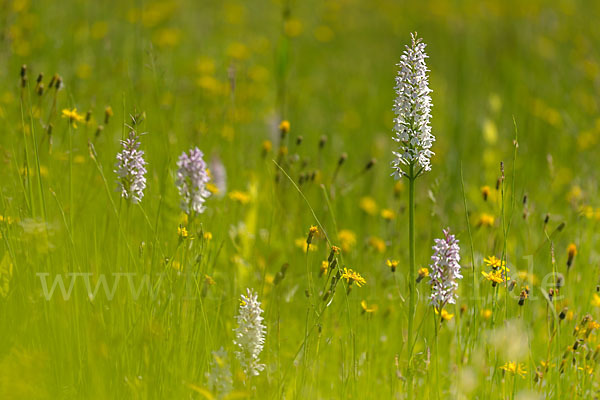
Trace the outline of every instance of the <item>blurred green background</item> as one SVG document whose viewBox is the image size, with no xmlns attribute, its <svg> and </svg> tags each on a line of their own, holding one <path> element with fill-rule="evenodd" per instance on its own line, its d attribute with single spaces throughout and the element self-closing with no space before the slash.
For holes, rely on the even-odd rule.
<svg viewBox="0 0 600 400">
<path fill-rule="evenodd" d="M 427 398 L 440 391 L 442 398 L 508 398 L 510 393 L 545 393 L 560 399 L 572 393 L 587 399 L 599 386 L 575 365 L 562 375 L 557 368 L 574 326 L 589 310 L 598 319 L 592 296 L 598 281 L 598 167 L 600 68 L 600 3 L 592 1 L 397 1 L 385 0 L 261 1 L 50 1 L 0 0 L 0 233 L 3 288 L 0 305 L 0 398 L 208 398 L 205 376 L 214 349 L 228 348 L 234 364 L 236 396 L 262 398 L 403 398 L 405 311 L 399 296 L 406 296 L 406 190 L 390 176 L 395 66 L 414 31 L 426 41 L 433 101 L 434 167 L 417 184 L 417 263 L 428 266 L 433 237 L 440 237 L 442 227 L 451 226 L 461 241 L 465 272 L 462 298 L 440 338 L 440 377 L 432 378 L 431 349 L 433 326 L 423 325 L 417 349 L 419 371 L 416 392 Z M 166 269 L 170 278 L 156 301 L 131 299 L 124 288 L 113 300 L 89 299 L 79 285 L 70 301 L 43 299 L 38 272 L 64 273 L 75 271 L 157 273 Z M 312 314 L 304 292 L 330 250 L 322 236 L 306 256 L 302 250 L 309 226 L 316 223 L 308 206 L 271 160 L 275 159 L 296 183 L 315 173 L 315 181 L 299 184 L 333 243 L 343 247 L 344 262 L 367 278 L 367 286 L 339 293 L 321 321 Z M 221 161 L 227 173 L 227 188 L 208 200 L 208 209 L 190 229 L 195 240 L 181 242 L 176 230 L 183 219 L 173 178 L 177 156 L 194 145 L 202 149 L 208 162 Z M 255 381 L 256 391 L 242 385 L 233 360 L 232 331 L 239 295 L 254 286 L 263 302 L 269 334 L 262 357 L 268 370 Z M 480 273 L 483 257 L 503 252 L 501 193 L 495 189 L 502 160 L 507 173 L 504 218 L 513 217 L 507 243 L 509 265 L 514 274 L 528 269 L 526 256 L 533 255 L 535 276 L 519 274 L 514 296 L 529 281 L 538 298 L 527 308 L 519 308 L 514 297 L 497 314 L 511 317 L 505 326 L 484 316 L 492 306 L 492 292 Z M 141 114 L 142 147 L 148 160 L 148 187 L 141 207 L 128 207 L 115 191 L 114 158 L 132 115 Z M 566 248 L 571 241 L 578 246 L 577 263 L 557 312 L 567 305 L 573 312 L 564 335 L 550 341 L 549 313 L 539 280 L 553 268 L 544 226 L 546 213 L 559 271 L 565 273 Z M 505 377 L 496 367 L 509 361 L 494 338 L 515 334 L 529 339 L 517 352 L 529 371 L 526 379 Z M 187 289 L 177 270 L 209 274 L 215 286 L 203 278 L 193 284 L 202 301 L 170 301 L 169 293 Z M 42 72 L 44 85 L 57 73 L 65 87 L 36 94 L 36 77 Z M 542 386 L 532 380 L 541 359 L 556 366 Z M 90 119 L 74 128 L 60 111 L 73 108 Z M 472 260 L 463 199 L 467 202 L 476 258 Z M 387 258 L 401 261 L 396 278 L 384 264 Z M 283 262 L 291 265 L 280 284 L 272 283 Z M 428 290 L 421 286 L 420 315 L 426 315 Z M 290 133 L 280 142 L 279 123 L 289 120 Z M 27 64 L 27 87 L 22 88 L 18 70 Z M 481 197 L 481 187 L 490 186 L 492 193 L 486 203 Z M 378 311 L 365 313 L 359 302 L 377 305 Z M 303 347 L 304 331 L 313 325 L 317 328 Z M 93 144 L 100 168 L 91 159 L 88 142 Z M 516 129 L 518 133 L 518 156 L 513 160 Z M 106 123 L 106 107 L 114 113 Z M 348 160 L 337 168 L 343 152 Z M 465 196 L 460 188 L 463 169 Z M 476 288 L 483 297 L 470 296 Z"/>
</svg>

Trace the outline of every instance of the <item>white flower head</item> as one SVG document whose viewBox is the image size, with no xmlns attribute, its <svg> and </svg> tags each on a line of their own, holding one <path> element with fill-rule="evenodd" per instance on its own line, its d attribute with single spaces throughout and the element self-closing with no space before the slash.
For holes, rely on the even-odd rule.
<svg viewBox="0 0 600 400">
<path fill-rule="evenodd" d="M 118 187 L 122 197 L 130 200 L 134 203 L 139 203 L 142 199 L 144 195 L 144 190 L 146 186 L 146 180 L 145 175 L 147 171 L 145 167 L 147 163 L 144 159 L 144 151 L 139 150 L 140 144 L 139 137 L 133 129 L 126 140 L 121 140 L 122 150 L 116 156 L 117 161 L 114 172 L 118 175 Z"/>
<path fill-rule="evenodd" d="M 459 242 L 451 232 L 449 228 L 443 230 L 444 238 L 434 240 L 435 244 L 433 247 L 434 253 L 431 258 L 432 262 L 430 266 L 431 273 L 430 277 L 431 291 L 431 304 L 439 309 L 448 304 L 454 304 L 456 300 L 456 291 L 458 287 L 458 279 L 462 279 L 460 261 L 460 251 Z"/>
<path fill-rule="evenodd" d="M 196 147 L 189 151 L 189 155 L 184 151 L 180 156 L 177 163 L 178 168 L 176 180 L 176 184 L 182 199 L 181 206 L 184 212 L 189 213 L 193 211 L 201 214 L 205 209 L 204 203 L 211 193 L 205 188 L 210 179 L 207 169 L 207 165 L 203 158 L 203 153 Z"/>
<path fill-rule="evenodd" d="M 208 382 L 208 387 L 211 391 L 214 394 L 220 399 L 228 395 L 233 389 L 233 380 L 231 370 L 228 361 L 228 355 L 222 346 L 218 351 L 213 351 L 210 371 L 205 374 Z"/>
<path fill-rule="evenodd" d="M 428 57 L 425 51 L 426 44 L 414 33 L 411 37 L 411 45 L 406 47 L 398 64 L 399 68 L 396 78 L 396 84 L 395 88 L 397 96 L 394 103 L 394 112 L 396 116 L 394 120 L 394 140 L 399 143 L 398 151 L 393 151 L 395 158 L 392 163 L 394 170 L 393 176 L 398 179 L 407 174 L 403 168 L 410 166 L 420 167 L 421 171 L 431 171 L 430 157 L 435 154 L 430 150 L 435 139 L 431 132 L 430 122 L 432 105 L 428 80 L 428 70 L 425 61 Z"/>
<path fill-rule="evenodd" d="M 234 330 L 235 334 L 234 344 L 237 345 L 239 350 L 235 352 L 237 358 L 247 376 L 257 376 L 266 366 L 260 363 L 259 357 L 265 342 L 266 328 L 263 322 L 261 303 L 257 300 L 257 296 L 252 289 L 247 289 L 247 295 L 241 295 L 241 303 L 239 309 L 239 313 L 236 317 L 238 325 Z"/>
</svg>

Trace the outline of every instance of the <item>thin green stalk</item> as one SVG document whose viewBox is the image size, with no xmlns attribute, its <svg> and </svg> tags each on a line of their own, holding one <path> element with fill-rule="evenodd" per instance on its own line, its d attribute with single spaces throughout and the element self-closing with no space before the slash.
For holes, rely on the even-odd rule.
<svg viewBox="0 0 600 400">
<path fill-rule="evenodd" d="M 408 380 L 409 386 L 408 391 L 409 399 L 412 398 L 412 394 L 413 390 L 412 385 L 412 374 L 411 370 L 413 334 L 413 322 L 415 311 L 416 288 L 415 285 L 415 250 L 414 217 L 414 196 L 415 186 L 414 165 L 411 164 L 409 177 L 409 279 L 409 290 L 410 294 L 409 299 L 408 328 Z"/>
</svg>

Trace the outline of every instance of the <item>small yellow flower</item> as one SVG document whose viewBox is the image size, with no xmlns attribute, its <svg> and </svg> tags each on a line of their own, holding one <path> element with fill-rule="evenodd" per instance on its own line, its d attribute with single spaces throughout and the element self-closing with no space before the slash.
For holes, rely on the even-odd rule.
<svg viewBox="0 0 600 400">
<path fill-rule="evenodd" d="M 320 268 L 320 275 L 326 275 L 328 272 L 329 266 L 329 262 L 327 261 L 322 261 Z"/>
<path fill-rule="evenodd" d="M 451 320 L 454 316 L 454 314 L 449 313 L 446 309 L 442 309 L 440 313 L 436 307 L 434 310 L 435 313 L 440 315 L 442 320 L 443 321 L 447 321 Z"/>
<path fill-rule="evenodd" d="M 205 280 L 205 283 L 212 286 L 213 285 L 217 284 L 216 283 L 213 278 L 208 275 L 205 274 L 204 276 Z"/>
<path fill-rule="evenodd" d="M 599 295 L 595 293 L 594 292 L 593 297 L 591 303 L 594 307 L 600 307 L 600 295 Z"/>
<path fill-rule="evenodd" d="M 211 183 L 207 183 L 206 185 L 206 189 L 212 194 L 217 194 L 219 193 L 219 189 L 215 184 Z"/>
<path fill-rule="evenodd" d="M 313 252 L 318 250 L 318 247 L 314 244 L 310 243 L 312 244 L 307 245 L 306 240 L 305 238 L 297 238 L 299 239 L 295 239 L 294 244 L 304 252 L 306 253 L 307 249 L 307 247 L 309 251 Z"/>
<path fill-rule="evenodd" d="M 577 254 L 577 248 L 575 244 L 574 243 L 570 243 L 572 244 L 569 244 L 567 251 L 568 256 L 567 265 L 569 268 L 571 266 L 574 258 Z"/>
<path fill-rule="evenodd" d="M 386 262 L 387 266 L 390 268 L 391 272 L 395 272 L 396 269 L 399 263 L 397 260 L 392 260 L 388 259 Z"/>
<path fill-rule="evenodd" d="M 313 235 L 317 234 L 318 232 L 318 227 L 313 225 L 309 229 L 309 233 Z"/>
<path fill-rule="evenodd" d="M 288 120 L 284 120 L 280 122 L 279 129 L 280 131 L 282 136 L 285 136 L 290 130 L 290 123 Z"/>
<path fill-rule="evenodd" d="M 501 369 L 508 372 L 512 374 L 513 376 L 517 374 L 523 378 L 526 376 L 527 372 L 524 367 L 525 366 L 521 363 L 512 362 L 508 362 L 499 368 Z"/>
<path fill-rule="evenodd" d="M 62 112 L 62 117 L 64 118 L 68 118 L 73 127 L 73 128 L 77 128 L 77 124 L 75 123 L 81 123 L 85 121 L 85 117 L 84 116 L 77 113 L 77 109 L 73 108 L 72 110 L 67 109 L 63 109 Z"/>
<path fill-rule="evenodd" d="M 268 140 L 266 140 L 262 142 L 262 150 L 264 154 L 271 152 L 272 148 L 272 142 Z"/>
<path fill-rule="evenodd" d="M 365 313 L 374 313 L 378 310 L 378 306 L 375 304 L 370 305 L 372 306 L 368 306 L 367 302 L 364 300 L 362 300 L 361 303 L 362 312 Z"/>
<path fill-rule="evenodd" d="M 174 261 L 171 263 L 171 267 L 175 270 L 179 272 L 183 271 L 182 270 L 182 266 L 180 262 L 178 261 Z"/>
<path fill-rule="evenodd" d="M 178 228 L 177 233 L 178 231 L 178 237 L 179 235 L 180 239 L 187 239 L 189 235 L 188 236 L 188 232 L 186 228 L 186 227 L 180 225 Z"/>
<path fill-rule="evenodd" d="M 390 221 L 396 218 L 396 213 L 393 211 L 389 209 L 383 209 L 381 212 L 381 217 L 386 220 Z"/>
<path fill-rule="evenodd" d="M 501 283 L 505 282 L 504 281 L 503 277 L 500 271 L 492 271 L 488 273 L 484 271 L 482 271 L 482 275 L 489 281 L 490 281 L 494 284 Z M 507 280 L 510 280 L 510 277 L 507 277 Z"/>
<path fill-rule="evenodd" d="M 348 284 L 350 285 L 355 282 L 359 288 L 360 287 L 366 284 L 366 280 L 357 272 L 352 270 L 353 269 L 348 269 L 344 266 L 344 271 L 342 274 L 342 279 L 346 279 Z"/>
<path fill-rule="evenodd" d="M 480 216 L 478 223 L 479 226 L 490 227 L 494 226 L 495 220 L 494 216 L 489 214 L 483 213 Z"/>
<path fill-rule="evenodd" d="M 365 213 L 372 216 L 376 214 L 377 212 L 377 205 L 375 201 L 372 197 L 367 197 L 360 198 L 359 206 Z"/>
<path fill-rule="evenodd" d="M 203 238 L 207 241 L 208 241 L 212 240 L 213 236 L 211 232 L 205 232 L 203 236 Z"/>
<path fill-rule="evenodd" d="M 428 277 L 430 273 L 427 267 L 423 267 L 418 270 L 418 275 L 416 279 L 417 283 L 421 282 L 420 281 L 426 277 Z"/>
<path fill-rule="evenodd" d="M 249 203 L 251 198 L 249 194 L 241 191 L 234 190 L 229 193 L 229 198 L 234 201 L 238 202 L 243 205 L 247 204 Z"/>
<path fill-rule="evenodd" d="M 380 253 L 382 253 L 385 251 L 386 247 L 385 241 L 380 238 L 376 237 L 370 237 L 368 242 L 371 247 L 375 250 Z"/>
<path fill-rule="evenodd" d="M 481 193 L 484 201 L 488 201 L 487 200 L 490 194 L 490 187 L 488 186 L 484 186 L 482 187 L 481 188 Z"/>
<path fill-rule="evenodd" d="M 481 311 L 481 315 L 484 319 L 489 320 L 491 318 L 492 314 L 492 310 L 488 309 L 485 309 Z"/>
<path fill-rule="evenodd" d="M 107 106 L 105 109 L 105 118 L 104 123 L 107 125 L 110 119 L 114 114 L 112 109 L 111 106 Z"/>
<path fill-rule="evenodd" d="M 342 250 L 345 252 L 343 253 L 348 253 L 356 244 L 356 234 L 352 231 L 345 229 L 338 231 L 338 236 Z"/>
<path fill-rule="evenodd" d="M 403 190 L 404 189 L 404 185 L 403 181 L 399 180 L 394 184 L 394 188 L 393 188 L 395 196 L 398 197 Z"/>
<path fill-rule="evenodd" d="M 484 263 L 488 266 L 492 267 L 493 269 L 497 269 L 506 265 L 505 261 L 503 261 L 492 255 L 493 256 L 487 257 L 489 258 L 484 258 Z"/>
</svg>

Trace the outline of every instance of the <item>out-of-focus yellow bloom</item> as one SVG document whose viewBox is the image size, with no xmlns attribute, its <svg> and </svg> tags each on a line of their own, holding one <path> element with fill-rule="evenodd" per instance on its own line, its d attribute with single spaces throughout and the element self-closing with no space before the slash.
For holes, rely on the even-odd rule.
<svg viewBox="0 0 600 400">
<path fill-rule="evenodd" d="M 373 249 L 379 253 L 383 253 L 385 251 L 386 247 L 385 241 L 380 238 L 373 236 L 369 238 L 368 243 Z"/>
<path fill-rule="evenodd" d="M 485 309 L 481 311 L 481 315 L 484 319 L 489 320 L 491 318 L 492 314 L 492 310 L 488 309 Z"/>
<path fill-rule="evenodd" d="M 177 230 L 178 234 L 178 236 L 182 239 L 187 239 L 189 235 L 186 227 L 180 225 Z"/>
<path fill-rule="evenodd" d="M 592 306 L 596 307 L 600 307 L 600 294 L 599 296 L 596 292 L 595 294 L 594 292 L 593 297 L 591 302 Z"/>
<path fill-rule="evenodd" d="M 299 20 L 294 18 L 290 18 L 285 22 L 284 29 L 286 35 L 290 37 L 295 37 L 299 36 L 302 32 L 303 30 L 303 26 L 301 21 Z"/>
<path fill-rule="evenodd" d="M 203 238 L 207 241 L 208 241 L 212 240 L 213 236 L 211 232 L 205 232 L 203 236 Z"/>
<path fill-rule="evenodd" d="M 288 120 L 284 120 L 280 122 L 279 129 L 282 135 L 283 135 L 287 134 L 290 130 L 290 123 Z"/>
<path fill-rule="evenodd" d="M 393 211 L 389 209 L 383 209 L 381 212 L 381 217 L 386 220 L 390 221 L 396 218 L 396 213 Z"/>
<path fill-rule="evenodd" d="M 524 367 L 525 366 L 521 363 L 512 362 L 508 362 L 499 368 L 501 369 L 508 372 L 512 374 L 513 376 L 517 374 L 523 378 L 526 376 L 527 372 Z"/>
<path fill-rule="evenodd" d="M 447 321 L 451 320 L 454 316 L 454 314 L 449 313 L 446 309 L 442 309 L 440 314 L 436 307 L 434 310 L 436 314 L 440 315 L 443 321 Z"/>
<path fill-rule="evenodd" d="M 362 312 L 365 313 L 374 313 L 378 310 L 378 306 L 375 304 L 373 304 L 369 306 L 365 300 L 362 300 L 361 303 Z"/>
<path fill-rule="evenodd" d="M 208 275 L 205 274 L 204 276 L 205 280 L 205 283 L 212 286 L 213 285 L 217 284 L 216 283 L 213 278 Z"/>
<path fill-rule="evenodd" d="M 348 253 L 356 244 L 356 234 L 353 232 L 349 230 L 345 229 L 338 231 L 338 236 L 340 243 L 340 245 L 344 253 Z"/>
<path fill-rule="evenodd" d="M 397 260 L 392 260 L 388 259 L 386 262 L 387 266 L 390 268 L 391 272 L 395 272 L 399 263 Z"/>
<path fill-rule="evenodd" d="M 217 194 L 219 193 L 219 189 L 216 185 L 212 183 L 208 183 L 207 185 L 206 183 L 206 189 L 212 194 Z"/>
<path fill-rule="evenodd" d="M 485 140 L 487 144 L 491 145 L 495 145 L 497 141 L 498 133 L 498 131 L 495 123 L 491 120 L 486 118 L 483 123 L 482 127 L 484 140 Z"/>
<path fill-rule="evenodd" d="M 567 200 L 572 203 L 577 201 L 581 199 L 583 194 L 583 192 L 580 186 L 579 185 L 575 185 L 573 186 L 572 186 L 567 195 Z"/>
<path fill-rule="evenodd" d="M 234 190 L 229 193 L 229 198 L 244 205 L 249 203 L 251 199 L 250 195 L 248 193 L 240 191 Z"/>
<path fill-rule="evenodd" d="M 175 28 L 164 28 L 156 32 L 153 36 L 153 42 L 159 47 L 172 47 L 176 46 L 179 42 L 182 35 L 180 30 Z"/>
<path fill-rule="evenodd" d="M 484 186 L 482 187 L 481 188 L 481 193 L 484 201 L 488 201 L 487 200 L 489 196 L 491 191 L 489 186 Z"/>
<path fill-rule="evenodd" d="M 296 246 L 303 250 L 303 252 L 307 252 L 307 247 L 309 251 L 313 252 L 318 250 L 318 247 L 314 244 L 312 243 L 307 245 L 306 240 L 305 238 L 299 238 L 294 240 L 294 242 Z"/>
<path fill-rule="evenodd" d="M 369 215 L 374 216 L 377 212 L 377 205 L 375 201 L 372 197 L 362 197 L 359 202 L 359 206 L 363 211 Z"/>
<path fill-rule="evenodd" d="M 495 218 L 491 215 L 486 213 L 482 213 L 479 218 L 478 223 L 477 225 L 487 227 L 491 227 L 493 226 L 495 222 Z"/>
<path fill-rule="evenodd" d="M 262 142 L 262 149 L 263 153 L 267 154 L 268 153 L 272 150 L 272 142 L 268 140 L 266 140 Z"/>
<path fill-rule="evenodd" d="M 90 34 L 93 39 L 97 40 L 101 39 L 105 37 L 108 31 L 108 25 L 106 22 L 102 21 L 98 21 L 93 24 L 92 25 L 90 29 Z"/>
<path fill-rule="evenodd" d="M 248 58 L 250 53 L 249 52 L 248 48 L 244 44 L 237 42 L 235 42 L 230 44 L 227 48 L 226 52 L 228 56 L 234 58 L 234 59 L 243 60 Z"/>
</svg>

